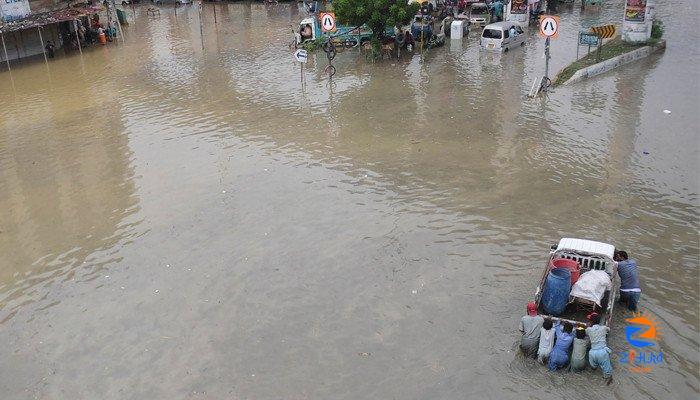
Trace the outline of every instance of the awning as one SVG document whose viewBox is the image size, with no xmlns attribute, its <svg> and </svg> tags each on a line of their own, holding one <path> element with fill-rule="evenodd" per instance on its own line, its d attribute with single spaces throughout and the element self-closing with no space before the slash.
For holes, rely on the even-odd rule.
<svg viewBox="0 0 700 400">
<path fill-rule="evenodd" d="M 0 22 L 0 33 L 5 33 L 34 28 L 66 21 L 71 21 L 81 17 L 96 14 L 103 10 L 102 5 L 87 6 L 71 7 L 63 9 L 40 13 L 34 13 L 25 18 L 6 22 Z"/>
</svg>

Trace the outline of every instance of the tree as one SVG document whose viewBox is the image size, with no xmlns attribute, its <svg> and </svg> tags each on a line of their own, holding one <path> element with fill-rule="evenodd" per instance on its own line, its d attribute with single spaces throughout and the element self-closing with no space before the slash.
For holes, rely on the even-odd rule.
<svg viewBox="0 0 700 400">
<path fill-rule="evenodd" d="M 384 36 L 387 27 L 399 27 L 409 23 L 417 11 L 420 6 L 418 2 L 414 2 L 409 5 L 407 0 L 333 0 L 333 9 L 339 23 L 352 26 L 359 26 L 366 24 L 372 30 L 372 34 L 375 42 Z"/>
</svg>

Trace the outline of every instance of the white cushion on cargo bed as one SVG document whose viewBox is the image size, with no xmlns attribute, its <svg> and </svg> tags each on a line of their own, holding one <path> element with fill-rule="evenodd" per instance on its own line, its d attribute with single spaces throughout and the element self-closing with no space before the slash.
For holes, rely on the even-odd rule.
<svg viewBox="0 0 700 400">
<path fill-rule="evenodd" d="M 573 286 L 570 293 L 571 296 L 584 299 L 595 302 L 599 306 L 601 306 L 601 302 L 606 290 L 612 290 L 612 283 L 610 278 L 606 272 L 599 270 L 592 270 L 582 274 Z"/>
</svg>

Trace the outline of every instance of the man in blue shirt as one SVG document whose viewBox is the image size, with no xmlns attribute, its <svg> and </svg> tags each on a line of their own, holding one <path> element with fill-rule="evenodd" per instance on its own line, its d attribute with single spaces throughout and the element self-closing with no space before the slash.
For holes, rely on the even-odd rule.
<svg viewBox="0 0 700 400">
<path fill-rule="evenodd" d="M 637 311 L 637 306 L 641 293 L 639 282 L 638 271 L 637 265 L 635 260 L 629 258 L 627 252 L 619 250 L 614 253 L 614 260 L 618 262 L 618 273 L 621 279 L 620 294 L 620 301 L 628 304 L 628 310 L 635 312 Z"/>
<path fill-rule="evenodd" d="M 573 325 L 569 322 L 565 322 L 562 330 L 562 326 L 558 320 L 555 326 L 555 338 L 556 338 L 554 346 L 549 356 L 548 368 L 551 372 L 564 367 L 569 363 L 569 351 L 574 338 L 573 329 Z"/>
</svg>

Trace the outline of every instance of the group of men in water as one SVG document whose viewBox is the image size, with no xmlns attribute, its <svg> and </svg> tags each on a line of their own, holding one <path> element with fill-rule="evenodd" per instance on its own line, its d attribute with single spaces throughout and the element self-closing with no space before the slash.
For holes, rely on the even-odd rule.
<svg viewBox="0 0 700 400">
<path fill-rule="evenodd" d="M 538 314 L 537 305 L 531 301 L 527 306 L 527 315 L 522 317 L 519 328 L 522 334 L 520 348 L 527 357 L 537 358 L 539 362 L 547 365 L 551 372 L 568 366 L 571 371 L 582 371 L 589 365 L 594 369 L 600 368 L 608 385 L 612 382 L 612 365 L 610 357 L 611 351 L 607 346 L 607 336 L 610 328 L 601 324 L 601 315 L 595 312 L 587 315 L 588 327 L 580 326 L 574 327 L 573 323 L 567 322 L 553 321 Z M 637 264 L 625 251 L 615 251 L 614 256 L 621 282 L 620 293 L 620 301 L 627 304 L 627 309 L 636 313 L 641 292 L 639 282 Z"/>
</svg>

